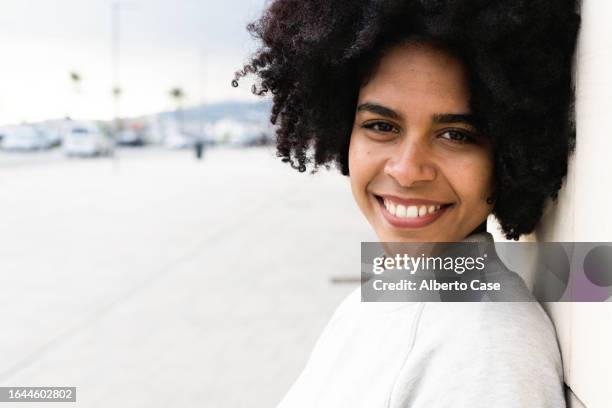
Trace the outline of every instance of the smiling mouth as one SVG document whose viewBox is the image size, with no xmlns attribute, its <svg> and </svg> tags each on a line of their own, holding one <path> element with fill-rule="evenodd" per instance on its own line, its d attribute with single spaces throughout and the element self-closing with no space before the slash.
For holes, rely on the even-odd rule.
<svg viewBox="0 0 612 408">
<path fill-rule="evenodd" d="M 453 206 L 453 203 L 441 203 L 422 200 L 409 200 L 401 203 L 385 197 L 374 195 L 380 206 L 384 218 L 393 226 L 399 228 L 419 228 L 430 224 L 437 220 L 448 208 Z"/>
</svg>

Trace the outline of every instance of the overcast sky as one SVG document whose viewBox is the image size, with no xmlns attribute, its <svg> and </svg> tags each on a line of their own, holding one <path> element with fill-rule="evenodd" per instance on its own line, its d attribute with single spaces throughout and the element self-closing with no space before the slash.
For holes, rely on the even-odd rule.
<svg viewBox="0 0 612 408">
<path fill-rule="evenodd" d="M 1 0 L 0 12 L 0 124 L 69 116 L 86 118 L 109 118 L 113 116 L 112 90 L 112 0 Z M 236 89 L 230 86 L 233 73 L 258 46 L 246 32 L 245 25 L 259 15 L 265 4 L 264 0 L 128 0 L 120 2 L 120 84 L 124 91 L 119 109 L 123 115 L 135 115 L 171 109 L 174 105 L 168 95 L 170 88 L 178 86 L 185 90 L 188 104 L 226 100 L 254 100 L 247 85 Z M 69 72 L 75 70 L 83 77 L 80 94 L 76 92 L 69 79 Z"/>
</svg>

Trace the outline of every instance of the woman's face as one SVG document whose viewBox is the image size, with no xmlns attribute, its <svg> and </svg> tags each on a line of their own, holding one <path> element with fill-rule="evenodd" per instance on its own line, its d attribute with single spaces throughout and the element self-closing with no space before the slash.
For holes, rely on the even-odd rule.
<svg viewBox="0 0 612 408">
<path fill-rule="evenodd" d="M 382 242 L 404 242 L 461 241 L 485 221 L 493 206 L 485 201 L 492 194 L 493 178 L 493 151 L 489 141 L 475 133 L 469 105 L 469 92 L 465 70 L 461 62 L 449 54 L 425 44 L 407 43 L 392 48 L 385 54 L 368 82 L 360 90 L 349 148 L 349 168 L 352 192 L 359 206 Z"/>
</svg>

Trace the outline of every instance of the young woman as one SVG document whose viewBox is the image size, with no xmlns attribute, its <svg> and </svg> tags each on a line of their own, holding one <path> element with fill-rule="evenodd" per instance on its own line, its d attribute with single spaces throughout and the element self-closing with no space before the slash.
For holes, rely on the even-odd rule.
<svg viewBox="0 0 612 408">
<path fill-rule="evenodd" d="M 507 238 L 515 239 L 535 229 L 547 198 L 555 198 L 565 176 L 574 138 L 571 68 L 579 21 L 574 1 L 394 0 L 276 0 L 249 29 L 263 45 L 245 68 L 237 73 L 234 85 L 246 74 L 255 73 L 260 79 L 253 92 L 273 95 L 272 123 L 277 124 L 277 154 L 301 172 L 307 167 L 334 164 L 350 179 L 354 199 L 382 242 L 493 241 L 485 226 L 488 214 L 495 214 Z M 565 407 L 561 359 L 552 323 L 537 302 L 493 303 L 361 303 L 356 290 L 340 305 L 316 345 L 304 371 L 279 406 L 283 407 Z"/>
</svg>

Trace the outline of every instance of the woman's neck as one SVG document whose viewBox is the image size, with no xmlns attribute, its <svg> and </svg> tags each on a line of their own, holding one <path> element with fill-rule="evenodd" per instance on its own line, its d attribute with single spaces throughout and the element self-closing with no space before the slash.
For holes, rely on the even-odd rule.
<svg viewBox="0 0 612 408">
<path fill-rule="evenodd" d="M 487 221 L 485 220 L 484 222 L 479 225 L 476 229 L 471 232 L 468 236 L 476 233 L 487 232 Z"/>
</svg>

